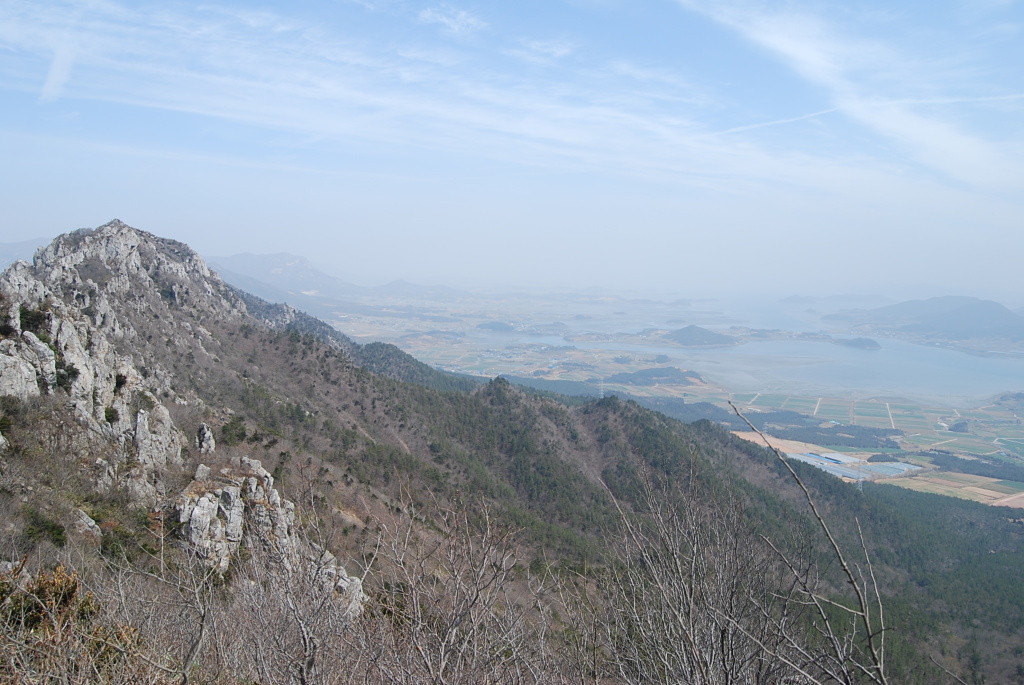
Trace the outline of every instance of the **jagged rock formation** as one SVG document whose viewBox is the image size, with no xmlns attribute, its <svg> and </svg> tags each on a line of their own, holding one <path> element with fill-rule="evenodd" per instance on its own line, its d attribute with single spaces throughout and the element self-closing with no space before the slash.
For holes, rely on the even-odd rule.
<svg viewBox="0 0 1024 685">
<path fill-rule="evenodd" d="M 350 614 L 358 613 L 363 597 L 361 581 L 348 575 L 343 566 L 327 551 L 302 539 L 296 527 L 295 504 L 282 497 L 274 485 L 273 476 L 263 468 L 260 461 L 243 457 L 236 463 L 220 469 L 215 476 L 205 463 L 197 467 L 196 476 L 173 504 L 173 513 L 191 547 L 221 573 L 226 572 L 243 544 L 260 551 L 272 559 L 282 576 L 289 576 L 304 565 L 315 569 L 319 582 L 330 583 L 343 599 Z"/>
<path fill-rule="evenodd" d="M 218 282 L 197 256 L 182 244 L 156 238 L 115 220 L 93 231 L 79 231 L 60 238 L 38 252 L 32 265 L 17 261 L 0 277 L 0 296 L 8 315 L 0 350 L 0 395 L 11 395 L 23 399 L 64 389 L 83 428 L 99 435 L 116 436 L 122 452 L 112 463 L 101 464 L 99 479 L 104 484 L 124 483 L 138 500 L 152 505 L 160 493 L 159 469 L 181 464 L 181 447 L 186 443 L 158 398 L 176 399 L 169 373 L 158 364 L 142 366 L 134 353 L 139 347 L 139 320 L 158 318 L 170 303 L 189 303 L 191 317 L 203 314 L 238 316 L 245 308 L 222 283 L 219 294 L 213 285 Z M 165 327 L 175 328 L 175 321 L 168 320 Z"/>
<path fill-rule="evenodd" d="M 153 236 L 115 220 L 96 229 L 71 232 L 38 251 L 32 264 L 17 261 L 0 276 L 0 308 L 6 319 L 0 326 L 0 396 L 10 395 L 22 400 L 64 392 L 84 440 L 113 446 L 93 463 L 94 484 L 100 491 L 122 488 L 136 505 L 154 510 L 171 509 L 182 525 L 182 537 L 194 551 L 223 573 L 243 542 L 275 556 L 286 569 L 316 561 L 340 591 L 357 603 L 362 594 L 358 583 L 324 550 L 305 544 L 296 531 L 294 505 L 281 496 L 261 462 L 244 458 L 215 473 L 205 463 L 198 466 L 195 480 L 179 493 L 170 491 L 168 474 L 179 474 L 184 465 L 183 450 L 191 444 L 201 456 L 213 455 L 216 445 L 212 429 L 202 422 L 192 442 L 175 423 L 168 406 L 205 406 L 196 389 L 201 382 L 202 364 L 217 364 L 222 343 L 206 327 L 251 319 L 244 298 L 210 271 L 199 255 L 181 243 Z M 103 532 L 84 511 L 76 510 L 71 523 L 78 534 L 98 541 Z M 284 326 L 297 315 L 288 308 L 266 306 Z"/>
<path fill-rule="evenodd" d="M 237 552 L 245 534 L 252 539 L 290 562 L 297 556 L 294 504 L 282 498 L 273 485 L 273 477 L 264 469 L 259 461 L 243 457 L 237 465 L 223 468 L 214 476 L 210 468 L 202 464 L 197 470 L 197 479 L 190 483 L 175 503 L 174 508 L 178 522 L 184 526 L 184 537 L 213 565 L 226 572 L 231 559 Z"/>
<path fill-rule="evenodd" d="M 52 350 L 47 350 L 50 354 L 40 359 L 36 352 L 38 340 L 31 332 L 26 331 L 22 333 L 20 338 L 0 340 L 0 394 L 14 396 L 23 400 L 40 393 L 40 379 L 50 375 L 55 376 L 55 368 Z M 12 321 L 18 321 L 17 316 L 12 316 Z"/>
<path fill-rule="evenodd" d="M 195 448 L 203 455 L 211 454 L 215 452 L 216 442 L 212 431 L 206 423 L 202 423 L 199 428 L 194 443 Z"/>
</svg>

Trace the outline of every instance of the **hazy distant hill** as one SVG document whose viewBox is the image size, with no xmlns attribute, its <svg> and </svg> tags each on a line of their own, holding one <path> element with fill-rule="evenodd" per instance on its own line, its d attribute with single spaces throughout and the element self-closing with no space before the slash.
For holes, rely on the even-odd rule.
<svg viewBox="0 0 1024 685">
<path fill-rule="evenodd" d="M 499 322 L 495 321 L 493 322 L 487 322 L 476 325 L 478 329 L 487 330 L 498 332 L 515 332 L 516 328 L 511 324 L 504 322 Z"/>
<path fill-rule="evenodd" d="M 993 301 L 961 296 L 948 296 L 919 300 L 913 300 L 866 311 L 851 311 L 824 317 L 827 321 L 848 323 L 855 326 L 870 326 L 878 329 L 928 338 L 956 341 L 975 339 L 1000 339 L 1012 341 L 1024 341 L 1024 317 Z"/>
<path fill-rule="evenodd" d="M 375 294 L 386 295 L 401 298 L 435 300 L 449 300 L 464 297 L 468 294 L 458 289 L 445 286 L 425 286 L 416 284 L 403 280 L 396 280 L 370 290 Z"/>
<path fill-rule="evenodd" d="M 729 345 L 737 343 L 736 339 L 728 335 L 722 334 L 694 325 L 690 325 L 681 329 L 667 333 L 664 337 L 686 347 L 687 346 Z"/>
<path fill-rule="evenodd" d="M 690 385 L 697 381 L 702 380 L 698 373 L 691 371 L 683 371 L 674 367 L 659 367 L 633 372 L 626 372 L 615 374 L 606 378 L 605 382 L 639 386 L 651 386 L 663 384 Z"/>
<path fill-rule="evenodd" d="M 837 608 L 852 597 L 788 470 L 775 455 L 729 434 L 716 423 L 733 421 L 724 410 L 671 398 L 641 400 L 696 424 L 683 424 L 618 397 L 564 399 L 518 389 L 502 378 L 486 382 L 439 373 L 388 344 L 357 345 L 323 321 L 237 290 L 220 279 L 190 247 L 116 222 L 59 237 L 31 264 L 16 264 L 0 275 L 0 302 L 10 314 L 0 332 L 0 564 L 0 634 L 5 637 L 0 682 L 12 682 L 20 663 L 43 665 L 20 680 L 56 682 L 223 682 L 227 672 L 240 682 L 337 682 L 441 682 L 422 667 L 451 645 L 483 656 L 480 668 L 457 657 L 451 683 L 587 682 L 626 671 L 653 654 L 679 649 L 678 612 L 698 597 L 701 613 L 685 616 L 708 628 L 692 653 L 700 658 L 724 644 L 718 659 L 739 682 L 861 682 L 852 672 L 839 679 L 802 677 L 820 672 L 824 623 L 803 608 L 817 596 Z M 885 682 L 918 685 L 942 682 L 936 656 L 980 682 L 1012 682 L 1024 619 L 1024 543 L 1017 518 L 981 504 L 869 483 L 858 489 L 808 465 L 793 466 L 825 512 L 839 545 L 852 551 L 858 570 L 870 551 L 892 635 Z M 752 417 L 773 432 L 885 443 L 877 428 L 827 426 L 789 411 Z M 678 667 L 674 672 L 637 676 L 624 682 L 695 682 L 702 679 Z M 822 583 L 794 594 L 791 560 Z M 843 621 L 837 641 L 855 646 L 866 633 Z M 88 572 L 89 600 L 76 600 L 75 571 Z M 535 674 L 527 679 L 507 677 L 525 660 Z M 276 660 L 282 667 L 268 677 L 253 666 Z M 780 628 L 793 631 L 783 651 L 774 645 Z M 534 571 L 557 585 L 534 590 Z M 620 618 L 630 608 L 652 613 Z M 51 573 L 59 561 L 76 567 Z"/>
<path fill-rule="evenodd" d="M 222 278 L 233 286 L 271 302 L 298 304 L 300 300 L 304 300 L 309 298 L 270 284 L 253 277 L 239 273 L 214 261 L 208 261 L 209 266 Z"/>
<path fill-rule="evenodd" d="M 11 243 L 0 243 L 0 268 L 3 268 L 17 260 L 31 261 L 34 254 L 37 248 L 50 242 L 44 238 L 33 238 L 35 239 Z"/>
<path fill-rule="evenodd" d="M 1024 317 L 1015 314 L 999 303 L 983 300 L 977 302 L 967 303 L 949 310 L 923 316 L 918 322 L 904 326 L 904 330 L 953 339 L 986 338 L 1006 338 L 1012 340 L 1024 340 Z"/>
<path fill-rule="evenodd" d="M 263 292 L 278 293 L 272 297 L 276 298 L 282 293 L 287 293 L 293 302 L 297 296 L 326 300 L 343 300 L 365 296 L 386 296 L 411 299 L 442 300 L 467 296 L 464 291 L 444 286 L 423 286 L 403 280 L 396 280 L 380 286 L 369 288 L 356 285 L 326 273 L 311 263 L 307 258 L 286 253 L 260 255 L 245 253 L 231 256 L 208 258 L 207 262 L 221 274 L 229 274 L 240 287 L 264 297 Z"/>
<path fill-rule="evenodd" d="M 859 349 L 870 350 L 876 350 L 881 349 L 881 345 L 875 340 L 869 338 L 857 337 L 859 338 L 844 339 L 842 338 L 834 339 L 833 342 L 838 345 Z"/>
<path fill-rule="evenodd" d="M 366 293 L 366 289 L 325 273 L 316 267 L 306 258 L 285 253 L 262 255 L 245 253 L 224 257 L 211 257 L 208 261 L 216 267 L 222 267 L 218 271 L 228 271 L 289 293 L 332 298 L 343 298 Z"/>
<path fill-rule="evenodd" d="M 825 307 L 825 306 L 834 307 L 839 306 L 849 308 L 879 307 L 892 303 L 891 299 L 878 295 L 840 294 L 841 295 L 821 296 L 794 295 L 779 300 L 780 303 L 791 305 Z"/>
<path fill-rule="evenodd" d="M 383 295 L 399 296 L 403 292 L 419 294 L 408 296 L 411 300 L 451 297 L 445 288 L 422 288 L 402 281 L 375 288 L 363 288 L 322 272 L 303 257 L 281 253 L 272 255 L 241 254 L 228 257 L 213 257 L 207 262 L 227 283 L 270 302 L 286 303 L 328 320 L 336 320 L 339 315 L 361 315 L 394 318 L 415 318 L 427 320 L 438 320 L 438 310 L 427 307 L 364 304 L 359 298 Z"/>
</svg>

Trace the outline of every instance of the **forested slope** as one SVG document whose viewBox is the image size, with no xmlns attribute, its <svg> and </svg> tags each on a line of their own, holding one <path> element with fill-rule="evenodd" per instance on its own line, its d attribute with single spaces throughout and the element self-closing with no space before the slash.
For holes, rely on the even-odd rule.
<svg viewBox="0 0 1024 685">
<path fill-rule="evenodd" d="M 788 468 L 771 452 L 736 439 L 713 422 L 686 424 L 619 398 L 566 401 L 527 393 L 500 378 L 481 384 L 438 372 L 385 345 L 360 347 L 314 318 L 240 293 L 219 281 L 188 248 L 117 223 L 60 238 L 30 266 L 17 264 L 0 282 L 9 321 L 0 344 L 4 397 L 0 430 L 8 444 L 0 460 L 0 502 L 9 525 L 0 555 L 11 563 L 1 587 L 9 662 L 87 682 L 88 669 L 110 682 L 218 681 L 387 682 L 844 682 L 844 678 L 925 683 L 944 677 L 933 659 L 969 678 L 1011 678 L 1020 646 L 1020 523 L 1001 511 L 870 484 L 859 490 L 813 469 L 793 464 L 849 561 L 847 576 Z M 76 666 L 59 658 L 61 645 L 32 631 L 41 625 L 70 632 L 91 660 Z M 863 622 L 829 602 L 855 603 L 850 578 L 863 590 L 872 615 Z M 884 630 L 873 599 L 872 567 L 886 616 Z M 154 605 L 180 601 L 177 615 L 153 613 Z M 60 608 L 48 591 L 56 583 L 66 588 Z M 882 670 L 877 650 L 884 635 L 888 657 Z"/>
</svg>

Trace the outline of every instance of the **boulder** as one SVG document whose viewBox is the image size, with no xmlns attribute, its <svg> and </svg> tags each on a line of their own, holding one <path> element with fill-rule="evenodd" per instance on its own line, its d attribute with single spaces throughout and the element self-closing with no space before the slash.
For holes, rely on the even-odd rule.
<svg viewBox="0 0 1024 685">
<path fill-rule="evenodd" d="M 102 531 L 96 522 L 84 511 L 80 509 L 75 509 L 73 513 L 72 528 L 79 538 L 86 540 L 95 545 L 100 544 L 102 537 Z"/>
<path fill-rule="evenodd" d="M 11 340 L 2 340 L 0 344 L 0 395 L 14 396 L 24 401 L 30 397 L 40 395 L 40 390 L 37 380 L 36 369 L 32 363 L 22 357 L 15 341 Z"/>
<path fill-rule="evenodd" d="M 160 404 L 156 404 L 151 411 L 139 410 L 136 416 L 133 441 L 137 460 L 146 470 L 165 467 L 169 465 L 181 466 L 181 441 L 179 432 L 174 426 L 167 408 Z"/>
<path fill-rule="evenodd" d="M 235 466 L 222 469 L 214 481 L 211 470 L 203 464 L 197 468 L 196 477 L 181 493 L 175 503 L 176 518 L 182 524 L 181 535 L 190 548 L 221 574 L 228 570 L 243 541 L 252 552 L 267 554 L 284 577 L 297 572 L 313 574 L 320 582 L 329 583 L 347 612 L 357 614 L 366 600 L 360 580 L 349 576 L 342 565 L 327 551 L 302 539 L 296 530 L 295 504 L 282 497 L 274 485 L 274 479 L 258 460 L 241 457 Z"/>
<path fill-rule="evenodd" d="M 202 423 L 199 428 L 194 443 L 195 448 L 199 450 L 200 454 L 210 454 L 214 453 L 216 444 L 212 430 L 206 423 Z"/>
</svg>

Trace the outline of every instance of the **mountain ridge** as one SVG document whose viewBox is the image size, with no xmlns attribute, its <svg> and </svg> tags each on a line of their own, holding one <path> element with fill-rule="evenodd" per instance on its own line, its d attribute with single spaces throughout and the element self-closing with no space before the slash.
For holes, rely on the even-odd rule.
<svg viewBox="0 0 1024 685">
<path fill-rule="evenodd" d="M 853 326 L 855 330 L 873 330 L 940 340 L 963 341 L 982 339 L 1006 340 L 1017 343 L 1024 341 L 1024 317 L 1001 304 L 994 301 L 965 296 L 947 296 L 918 300 L 910 300 L 870 310 L 857 310 L 824 316 L 823 321 L 840 322 Z"/>
<path fill-rule="evenodd" d="M 514 569 L 524 577 L 556 558 L 552 572 L 582 579 L 614 604 L 616 583 L 597 584 L 616 548 L 606 542 L 624 516 L 643 516 L 661 506 L 708 506 L 706 523 L 741 516 L 723 544 L 712 548 L 707 569 L 721 568 L 738 540 L 754 549 L 766 535 L 777 545 L 804 538 L 810 521 L 798 506 L 802 497 L 775 457 L 705 421 L 687 426 L 614 397 L 569 403 L 525 394 L 501 379 L 459 387 L 436 387 L 439 378 L 387 346 L 359 346 L 326 324 L 285 305 L 268 303 L 223 283 L 189 247 L 115 222 L 59 237 L 30 264 L 15 264 L 0 277 L 7 321 L 0 350 L 0 429 L 8 446 L 0 459 L 0 504 L 17 527 L 0 549 L 9 560 L 30 551 L 43 567 L 63 546 L 92 540 L 98 560 L 166 569 L 220 574 L 218 606 L 217 650 L 203 648 L 203 612 L 182 613 L 173 631 L 139 633 L 179 676 L 192 668 L 223 674 L 231 650 L 279 649 L 280 670 L 246 674 L 251 681 L 280 681 L 311 659 L 323 669 L 346 668 L 342 653 L 303 651 L 303 630 L 322 614 L 301 613 L 302 601 L 338 595 L 337 613 L 330 637 L 366 658 L 408 670 L 410 683 L 428 677 L 415 667 L 436 643 L 404 643 L 447 625 L 439 617 L 458 585 L 449 583 L 423 624 L 395 610 L 414 600 L 409 588 L 436 588 L 440 577 L 469 578 L 453 567 L 436 576 L 438 557 L 426 560 L 427 576 L 401 576 L 400 554 L 374 565 L 370 558 L 387 550 L 388 532 L 403 531 L 429 549 L 462 539 L 460 529 L 480 532 L 455 558 L 461 560 L 494 530 L 517 530 L 515 547 L 528 557 L 508 568 L 489 559 L 479 569 Z M 900 514 L 898 508 L 870 509 L 885 490 L 857 489 L 797 465 L 812 490 L 838 512 L 858 512 L 871 532 Z M 1017 539 L 991 522 L 990 512 L 955 504 L 955 517 L 943 539 L 971 539 L 995 551 L 982 561 L 1011 564 Z M 565 618 L 547 625 L 558 644 L 588 623 L 571 624 L 566 605 L 549 605 Z M 459 662 L 464 682 L 508 681 L 483 665 Z M 363 600 L 334 555 L 359 568 L 369 591 Z M 492 641 L 482 652 L 528 658 L 526 646 Z M 266 615 L 253 618 L 246 607 L 276 607 L 275 635 L 260 633 Z M 882 539 L 877 548 L 889 560 L 907 556 L 900 540 Z M 230 668 L 256 669 L 259 659 L 237 657 Z M 466 528 L 448 528 L 449 511 L 461 511 Z M 80 525 L 90 533 L 70 542 L 59 535 Z M 369 607 L 361 623 L 348 620 L 354 604 Z M 265 563 L 281 581 L 254 580 Z M 887 583 L 911 571 L 886 565 Z M 522 616 L 512 603 L 487 614 Z M 938 563 L 929 584 L 949 581 Z M 839 526 L 838 536 L 856 541 L 856 530 Z M 527 592 L 525 585 L 502 585 L 509 595 Z M 619 657 L 610 649 L 605 667 L 611 674 Z M 832 579 L 823 591 L 840 593 L 843 583 Z M 762 576 L 733 575 L 727 579 L 740 584 Z M 427 375 L 419 384 L 405 382 L 415 371 Z M 91 586 L 104 587 L 103 571 L 96 571 Z M 658 597 L 648 596 L 641 605 L 659 607 Z M 644 499 L 652 487 L 666 500 Z M 369 369 L 378 357 L 384 376 Z M 932 513 L 919 521 L 948 520 Z"/>
</svg>

